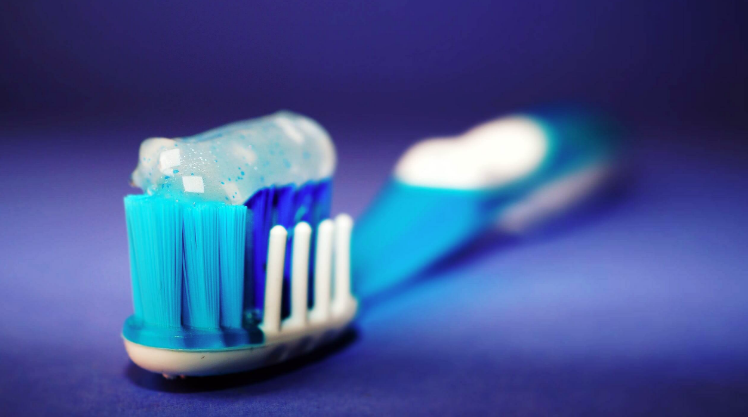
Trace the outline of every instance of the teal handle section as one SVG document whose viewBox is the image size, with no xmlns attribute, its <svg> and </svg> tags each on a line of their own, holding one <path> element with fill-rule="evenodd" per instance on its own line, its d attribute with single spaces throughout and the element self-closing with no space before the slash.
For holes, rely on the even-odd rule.
<svg viewBox="0 0 748 417">
<path fill-rule="evenodd" d="M 533 172 L 508 184 L 491 189 L 461 190 L 410 185 L 393 178 L 384 188 L 364 215 L 358 220 L 352 236 L 352 260 L 354 288 L 358 297 L 367 297 L 397 285 L 470 241 L 500 219 L 503 210 L 519 202 L 541 187 L 597 164 L 614 164 L 620 152 L 620 129 L 606 119 L 580 110 L 555 109 L 547 111 L 525 114 L 537 121 L 546 133 L 549 145 L 546 157 Z"/>
<path fill-rule="evenodd" d="M 488 194 L 481 191 L 468 191 L 415 187 L 393 180 L 385 188 L 366 214 L 355 226 L 351 245 L 354 290 L 357 295 L 364 296 L 375 293 L 397 284 L 401 279 L 417 272 L 423 267 L 471 238 L 487 224 L 495 213 L 495 208 L 488 204 Z"/>
</svg>

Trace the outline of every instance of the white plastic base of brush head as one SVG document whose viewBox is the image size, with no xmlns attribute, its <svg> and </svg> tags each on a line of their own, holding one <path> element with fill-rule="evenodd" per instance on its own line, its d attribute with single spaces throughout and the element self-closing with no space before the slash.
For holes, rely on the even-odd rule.
<svg viewBox="0 0 748 417">
<path fill-rule="evenodd" d="M 294 326 L 284 327 L 280 333 L 266 337 L 265 344 L 236 349 L 211 350 L 174 350 L 149 347 L 124 340 L 125 347 L 130 358 L 137 366 L 152 372 L 162 374 L 169 379 L 175 376 L 209 376 L 248 371 L 276 364 L 292 358 L 300 356 L 336 340 L 349 327 L 357 311 L 357 302 L 353 300 L 341 309 L 334 312 L 327 321 L 316 323 L 310 320 L 308 327 Z"/>
</svg>

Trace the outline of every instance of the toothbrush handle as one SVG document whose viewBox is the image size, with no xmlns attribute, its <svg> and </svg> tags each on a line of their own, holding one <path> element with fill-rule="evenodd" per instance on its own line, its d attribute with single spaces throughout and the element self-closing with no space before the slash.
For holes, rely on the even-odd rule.
<svg viewBox="0 0 748 417">
<path fill-rule="evenodd" d="M 486 230 L 496 227 L 500 233 L 514 233 L 527 231 L 531 226 L 556 218 L 597 192 L 607 181 L 619 155 L 618 128 L 605 119 L 588 112 L 566 109 L 549 110 L 523 115 L 539 125 L 548 143 L 548 150 L 538 167 L 522 177 L 494 188 L 464 189 L 411 185 L 394 177 L 377 197 L 374 203 L 357 223 L 352 240 L 352 254 L 355 290 L 360 297 L 367 297 L 395 286 L 456 250 Z"/>
</svg>

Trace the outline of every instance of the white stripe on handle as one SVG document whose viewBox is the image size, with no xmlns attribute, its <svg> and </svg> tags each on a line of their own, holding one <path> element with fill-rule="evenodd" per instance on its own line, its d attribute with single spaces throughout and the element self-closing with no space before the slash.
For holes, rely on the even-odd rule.
<svg viewBox="0 0 748 417">
<path fill-rule="evenodd" d="M 321 222 L 318 226 L 315 259 L 314 292 L 314 306 L 311 315 L 312 321 L 325 320 L 329 317 L 330 305 L 332 249 L 333 243 L 333 222 L 328 219 Z"/>
<path fill-rule="evenodd" d="M 351 299 L 350 260 L 350 240 L 353 223 L 352 218 L 346 214 L 339 214 L 335 220 L 335 278 L 334 293 L 332 302 L 334 311 L 341 311 Z"/>
<path fill-rule="evenodd" d="M 280 319 L 282 296 L 282 286 L 284 266 L 285 250 L 287 235 L 286 229 L 279 224 L 271 229 L 270 233 L 266 277 L 264 308 L 262 327 L 265 333 L 277 333 L 280 329 Z"/>
<path fill-rule="evenodd" d="M 291 314 L 287 322 L 296 325 L 306 325 L 308 290 L 309 251 L 310 247 L 311 228 L 307 222 L 299 222 L 294 229 L 292 256 L 291 302 Z"/>
</svg>

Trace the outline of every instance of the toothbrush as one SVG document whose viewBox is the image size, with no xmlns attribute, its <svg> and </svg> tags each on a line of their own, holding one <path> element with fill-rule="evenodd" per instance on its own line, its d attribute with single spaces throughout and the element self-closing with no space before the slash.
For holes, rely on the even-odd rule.
<svg viewBox="0 0 748 417">
<path fill-rule="evenodd" d="M 356 295 L 369 295 L 398 284 L 492 225 L 506 233 L 519 233 L 578 204 L 601 187 L 615 170 L 618 150 L 614 134 L 601 120 L 585 114 L 548 112 L 512 116 L 484 124 L 459 137 L 424 141 L 414 146 L 399 160 L 392 180 L 351 235 L 353 220 L 345 214 L 328 220 L 336 152 L 326 132 L 312 120 L 286 111 L 263 118 L 233 124 L 192 137 L 175 139 L 153 138 L 141 144 L 139 164 L 132 176 L 132 183 L 146 194 L 125 197 L 133 288 L 134 314 L 124 323 L 124 346 L 135 364 L 166 377 L 214 375 L 244 371 L 274 364 L 309 351 L 338 337 L 353 321 L 359 304 L 351 289 L 351 266 L 355 272 Z"/>
<path fill-rule="evenodd" d="M 345 214 L 329 220 L 331 179 L 335 164 L 335 151 L 328 134 L 311 119 L 285 111 L 263 118 L 236 123 L 191 137 L 174 139 L 156 138 L 146 140 L 141 146 L 138 164 L 131 181 L 146 193 L 124 198 L 130 253 L 134 314 L 126 320 L 122 334 L 127 352 L 135 365 L 169 378 L 214 375 L 244 371 L 270 365 L 304 353 L 337 338 L 351 324 L 359 305 L 350 288 L 350 238 L 353 220 Z"/>
<path fill-rule="evenodd" d="M 460 136 L 425 140 L 415 144 L 400 159 L 389 182 L 361 218 L 353 234 L 352 259 L 356 293 L 363 298 L 394 287 L 490 228 L 506 234 L 524 234 L 579 206 L 610 182 L 618 170 L 620 151 L 618 130 L 610 121 L 592 113 L 565 107 L 506 116 L 477 126 Z"/>
</svg>

